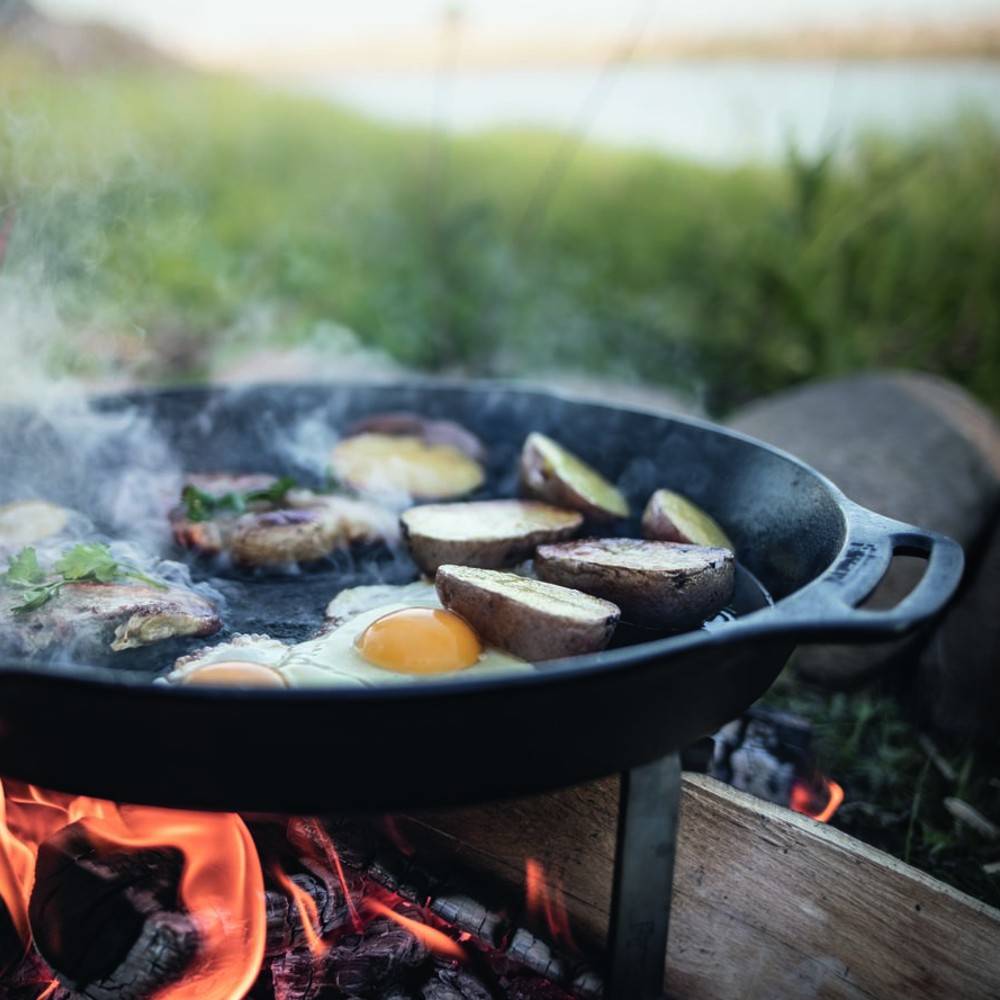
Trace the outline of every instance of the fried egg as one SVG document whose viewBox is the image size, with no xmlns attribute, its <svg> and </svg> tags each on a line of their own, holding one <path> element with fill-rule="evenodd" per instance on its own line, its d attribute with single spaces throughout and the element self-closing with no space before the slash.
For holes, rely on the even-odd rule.
<svg viewBox="0 0 1000 1000">
<path fill-rule="evenodd" d="M 164 678 L 170 684 L 243 687 L 285 687 L 286 682 L 277 668 L 288 655 L 292 647 L 263 635 L 238 634 L 227 642 L 211 647 L 207 647 L 177 660 L 172 671 Z"/>
<path fill-rule="evenodd" d="M 291 687 L 337 685 L 368 686 L 419 682 L 444 677 L 476 677 L 533 671 L 533 664 L 491 647 L 485 647 L 470 626 L 457 615 L 440 607 L 414 607 L 404 603 L 379 607 L 359 614 L 324 635 L 294 647 L 279 669 Z"/>
<path fill-rule="evenodd" d="M 331 627 L 313 639 L 291 646 L 261 635 L 243 635 L 178 660 L 166 681 L 173 684 L 245 687 L 355 687 L 415 683 L 445 677 L 477 677 L 534 671 L 533 664 L 485 644 L 466 621 L 441 605 L 431 585 L 415 584 L 404 587 L 357 587 L 341 601 Z"/>
</svg>

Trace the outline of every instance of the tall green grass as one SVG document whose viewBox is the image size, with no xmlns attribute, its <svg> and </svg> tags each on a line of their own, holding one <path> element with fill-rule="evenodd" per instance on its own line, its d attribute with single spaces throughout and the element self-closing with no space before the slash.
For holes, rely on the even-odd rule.
<svg viewBox="0 0 1000 1000">
<path fill-rule="evenodd" d="M 546 133 L 507 132 L 450 140 L 424 130 L 382 126 L 312 99 L 280 95 L 242 81 L 183 74 L 60 78 L 8 60 L 0 70 L 0 203 L 17 212 L 3 270 L 5 280 L 54 300 L 63 332 L 51 347 L 55 364 L 71 371 L 143 357 L 152 377 L 191 377 L 261 338 L 277 346 L 300 342 L 332 322 L 352 328 L 363 342 L 415 367 L 501 374 L 554 367 L 638 375 L 647 380 L 701 392 L 714 413 L 799 380 L 877 365 L 901 365 L 949 374 L 996 407 L 1000 400 L 1000 133 L 975 115 L 900 142 L 872 136 L 841 156 L 738 169 L 700 166 L 651 153 L 582 148 L 550 191 L 538 188 L 561 139 Z"/>
</svg>

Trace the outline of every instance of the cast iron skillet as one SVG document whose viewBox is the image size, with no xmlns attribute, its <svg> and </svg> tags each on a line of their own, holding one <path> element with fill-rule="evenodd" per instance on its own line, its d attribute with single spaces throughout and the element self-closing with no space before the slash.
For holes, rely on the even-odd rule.
<svg viewBox="0 0 1000 1000">
<path fill-rule="evenodd" d="M 322 384 L 181 389 L 101 398 L 94 405 L 113 417 L 133 447 L 136 427 L 150 420 L 189 470 L 240 469 L 311 474 L 299 460 L 303 447 L 362 415 L 391 408 L 457 419 L 490 445 L 490 495 L 513 494 L 516 456 L 527 431 L 550 432 L 621 483 L 638 511 L 656 486 L 678 487 L 719 518 L 735 541 L 743 568 L 734 619 L 703 629 L 545 666 L 533 675 L 479 681 L 447 679 L 414 686 L 356 690 L 237 691 L 152 685 L 141 669 L 7 663 L 0 666 L 0 773 L 51 788 L 132 802 L 198 808 L 297 813 L 392 810 L 457 804 L 546 790 L 619 771 L 676 751 L 739 714 L 771 685 L 798 641 L 873 641 L 898 636 L 942 610 L 958 584 L 963 564 L 961 548 L 948 538 L 882 517 L 851 502 L 827 479 L 787 454 L 710 424 L 658 413 L 618 408 L 495 384 L 411 381 L 389 384 Z M 114 442 L 85 447 L 38 415 L 9 412 L 0 423 L 5 486 L 69 501 L 98 497 L 103 463 L 123 459 Z M 408 562 L 363 553 L 294 579 L 222 581 L 234 629 L 271 623 L 274 631 L 316 628 L 323 605 L 341 586 L 413 574 Z M 885 572 L 895 552 L 927 557 L 927 570 L 915 589 L 893 610 L 857 610 Z M 170 662 L 158 650 L 156 667 Z"/>
</svg>

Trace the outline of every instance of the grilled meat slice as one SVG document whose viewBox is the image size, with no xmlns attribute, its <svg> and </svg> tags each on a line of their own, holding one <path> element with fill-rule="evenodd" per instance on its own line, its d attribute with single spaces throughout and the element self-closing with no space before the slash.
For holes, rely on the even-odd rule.
<svg viewBox="0 0 1000 1000">
<path fill-rule="evenodd" d="M 220 630 L 221 620 L 212 603 L 192 591 L 177 586 L 162 590 L 140 583 L 83 583 L 68 583 L 47 603 L 31 611 L 17 612 L 12 609 L 21 601 L 19 593 L 0 588 L 0 644 L 20 655 L 30 656 L 62 648 L 78 659 L 136 648 L 174 637 L 209 636 Z"/>
<path fill-rule="evenodd" d="M 240 515 L 235 513 L 221 515 L 208 520 L 193 520 L 188 516 L 186 507 L 182 504 L 175 507 L 170 514 L 171 527 L 176 541 L 182 546 L 210 556 L 218 555 L 228 549 L 232 534 Z M 240 474 L 218 473 L 198 473 L 186 475 L 184 486 L 192 486 L 214 498 L 219 498 L 229 493 L 245 494 L 252 491 L 263 490 L 275 484 L 278 480 L 275 476 L 260 473 Z M 267 511 L 273 506 L 265 501 L 250 504 L 250 511 Z"/>
<path fill-rule="evenodd" d="M 206 520 L 191 520 L 183 504 L 170 513 L 174 537 L 180 545 L 208 556 L 230 555 L 235 563 L 248 567 L 277 566 L 322 559 L 341 547 L 361 542 L 396 541 L 400 530 L 395 515 L 373 503 L 342 496 L 319 494 L 303 489 L 291 489 L 278 505 L 267 500 L 251 501 L 244 512 L 222 512 Z M 232 493 L 246 494 L 251 491 L 264 490 L 278 482 L 275 477 L 267 475 L 198 474 L 187 476 L 186 483 L 216 498 Z"/>
<path fill-rule="evenodd" d="M 228 548 L 235 562 L 247 566 L 263 566 L 312 561 L 323 558 L 340 547 L 356 543 L 397 540 L 399 528 L 395 516 L 383 508 L 368 502 L 337 496 L 319 495 L 304 490 L 291 492 L 287 499 L 288 506 L 268 512 L 247 514 L 238 519 L 228 539 Z"/>
</svg>

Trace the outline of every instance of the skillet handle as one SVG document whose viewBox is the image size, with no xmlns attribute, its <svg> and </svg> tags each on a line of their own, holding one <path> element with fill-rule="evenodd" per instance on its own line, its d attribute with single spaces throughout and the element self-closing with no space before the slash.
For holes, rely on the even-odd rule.
<svg viewBox="0 0 1000 1000">
<path fill-rule="evenodd" d="M 820 578 L 779 603 L 774 609 L 777 616 L 806 640 L 867 641 L 887 640 L 903 635 L 941 612 L 955 592 L 963 573 L 964 555 L 961 546 L 951 538 L 888 518 L 852 503 L 847 508 L 847 539 L 838 562 Z M 863 609 L 858 607 L 872 592 L 884 576 L 895 554 L 927 558 L 925 572 L 914 589 L 891 609 Z"/>
</svg>

